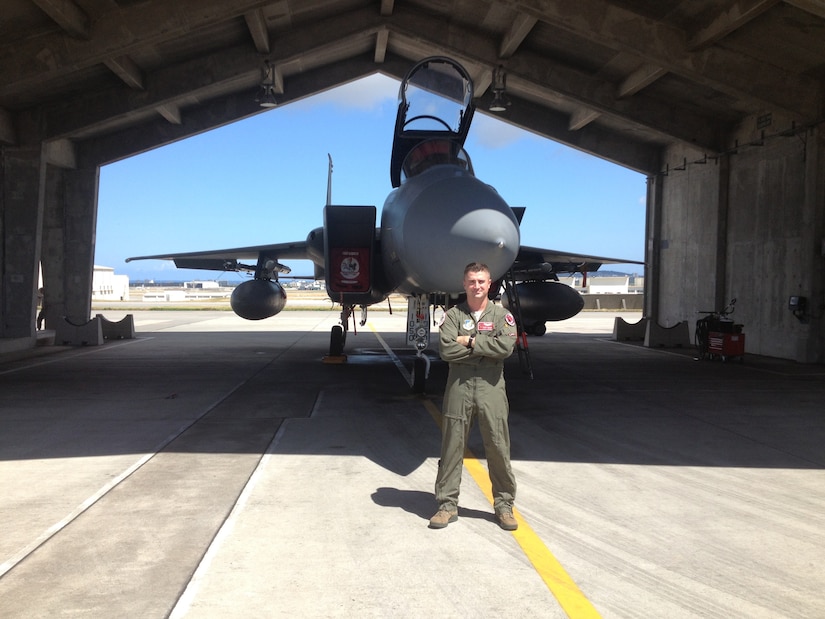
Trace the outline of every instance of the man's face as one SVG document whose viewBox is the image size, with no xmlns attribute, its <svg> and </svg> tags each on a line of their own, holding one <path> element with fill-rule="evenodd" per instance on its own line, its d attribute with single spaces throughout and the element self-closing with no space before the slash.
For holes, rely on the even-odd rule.
<svg viewBox="0 0 825 619">
<path fill-rule="evenodd" d="M 479 271 L 475 272 L 471 271 L 465 274 L 463 285 L 468 298 L 481 299 L 487 296 L 491 284 L 489 272 L 483 271 Z"/>
</svg>

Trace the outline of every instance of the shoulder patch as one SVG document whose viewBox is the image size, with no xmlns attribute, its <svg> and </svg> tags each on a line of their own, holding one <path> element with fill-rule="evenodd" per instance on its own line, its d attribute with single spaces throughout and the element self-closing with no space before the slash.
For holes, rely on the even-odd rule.
<svg viewBox="0 0 825 619">
<path fill-rule="evenodd" d="M 508 325 L 512 327 L 516 325 L 515 317 L 511 314 L 513 313 L 508 312 L 505 317 L 505 321 Z"/>
</svg>

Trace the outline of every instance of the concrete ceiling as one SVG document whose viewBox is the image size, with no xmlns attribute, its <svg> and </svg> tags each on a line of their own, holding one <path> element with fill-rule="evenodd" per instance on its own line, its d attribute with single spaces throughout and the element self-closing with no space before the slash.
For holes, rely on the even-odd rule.
<svg viewBox="0 0 825 619">
<path fill-rule="evenodd" d="M 482 110 L 491 100 L 492 69 L 502 64 L 507 73 L 507 92 L 513 105 L 499 116 L 542 135 L 649 175 L 659 171 L 666 147 L 685 143 L 710 156 L 730 148 L 734 132 L 744 123 L 767 123 L 768 114 L 779 114 L 797 127 L 820 122 L 825 112 L 825 3 L 819 0 L 373 0 L 1 0 L 0 35 L 0 144 L 25 146 L 47 141 L 73 163 L 91 165 L 106 163 L 261 112 L 255 99 L 265 59 L 275 67 L 275 90 L 281 105 L 377 72 L 401 79 L 414 61 L 436 53 L 458 59 L 472 74 Z"/>
</svg>

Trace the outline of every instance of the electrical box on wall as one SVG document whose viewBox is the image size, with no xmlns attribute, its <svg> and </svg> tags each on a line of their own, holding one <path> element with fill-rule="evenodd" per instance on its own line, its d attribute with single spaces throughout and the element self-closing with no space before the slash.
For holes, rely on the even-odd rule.
<svg viewBox="0 0 825 619">
<path fill-rule="evenodd" d="M 806 297 L 802 296 L 794 296 L 789 296 L 788 308 L 795 312 L 804 312 L 806 308 L 807 302 Z"/>
<path fill-rule="evenodd" d="M 803 296 L 793 295 L 789 297 L 788 306 L 795 318 L 804 323 L 808 321 L 807 308 L 807 298 Z"/>
</svg>

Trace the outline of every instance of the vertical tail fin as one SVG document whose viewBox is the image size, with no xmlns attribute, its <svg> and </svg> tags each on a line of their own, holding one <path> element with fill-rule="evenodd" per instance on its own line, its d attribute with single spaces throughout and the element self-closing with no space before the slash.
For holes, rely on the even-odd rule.
<svg viewBox="0 0 825 619">
<path fill-rule="evenodd" d="M 332 180 L 333 164 L 332 159 L 330 154 L 328 152 L 328 161 L 329 159 L 328 168 L 328 179 L 327 188 L 326 205 L 331 205 Z"/>
</svg>

